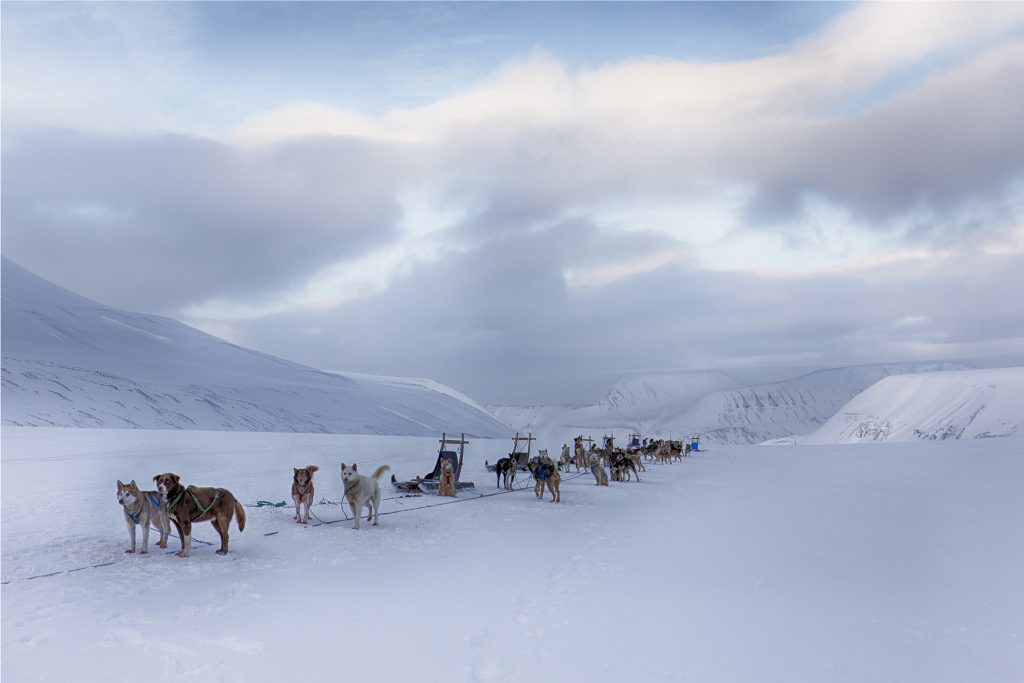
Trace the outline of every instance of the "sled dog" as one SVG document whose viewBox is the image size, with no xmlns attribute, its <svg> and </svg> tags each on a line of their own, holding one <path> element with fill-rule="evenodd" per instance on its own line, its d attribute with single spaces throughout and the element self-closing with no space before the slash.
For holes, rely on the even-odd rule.
<svg viewBox="0 0 1024 683">
<path fill-rule="evenodd" d="M 546 485 L 552 496 L 552 502 L 560 502 L 560 475 L 557 467 L 553 461 L 546 455 L 546 451 L 541 450 L 542 456 L 530 460 L 528 464 L 535 481 L 535 494 L 537 498 L 542 498 Z"/>
<path fill-rule="evenodd" d="M 309 465 L 304 468 L 293 468 L 294 472 L 291 493 L 295 506 L 295 523 L 308 524 L 311 504 L 313 500 L 315 491 L 312 479 L 314 474 L 319 468 L 315 465 Z M 301 512 L 304 504 L 305 513 Z"/>
<path fill-rule="evenodd" d="M 136 549 L 136 525 L 140 525 L 142 529 L 142 545 L 140 554 L 148 554 L 148 538 L 151 525 L 155 525 L 160 534 L 160 538 L 156 546 L 166 549 L 169 535 L 170 522 L 162 506 L 162 501 L 160 493 L 156 491 L 140 491 L 134 479 L 128 484 L 124 484 L 118 479 L 117 484 L 117 498 L 123 509 L 124 518 L 129 532 L 131 547 L 124 553 L 134 553 Z"/>
<path fill-rule="evenodd" d="M 499 458 L 495 466 L 496 476 L 496 486 L 502 486 L 502 478 L 504 475 L 504 489 L 511 490 L 515 482 L 517 463 L 515 458 L 511 457 Z"/>
<path fill-rule="evenodd" d="M 567 473 L 569 472 L 569 467 L 572 461 L 572 456 L 568 444 L 563 444 L 560 458 L 558 464 L 558 469 Z"/>
<path fill-rule="evenodd" d="M 375 470 L 372 476 L 366 476 L 359 474 L 355 463 L 349 466 L 341 462 L 341 476 L 344 488 L 344 493 L 355 521 L 353 529 L 360 529 L 360 517 L 364 507 L 369 510 L 367 520 L 375 526 L 379 523 L 380 488 L 378 480 L 383 473 L 390 469 L 388 465 L 382 465 Z"/>
<path fill-rule="evenodd" d="M 607 473 L 596 456 L 591 456 L 590 463 L 590 469 L 595 478 L 595 486 L 608 486 L 609 484 Z"/>
<path fill-rule="evenodd" d="M 443 496 L 456 497 L 456 487 L 454 474 L 450 460 L 444 459 L 441 465 L 441 470 L 439 484 L 438 495 Z"/>
<path fill-rule="evenodd" d="M 244 530 L 246 519 L 243 507 L 228 489 L 211 487 L 181 486 L 179 475 L 172 473 L 164 473 L 153 476 L 162 495 L 166 512 L 177 529 L 181 538 L 182 548 L 176 555 L 187 558 L 190 554 L 192 523 L 210 521 L 220 536 L 221 546 L 216 552 L 220 555 L 228 555 L 229 533 L 229 526 L 233 516 L 237 514 L 237 525 L 240 532 Z"/>
<path fill-rule="evenodd" d="M 587 462 L 586 453 L 583 444 L 583 436 L 574 437 L 574 449 L 575 461 L 577 472 L 579 472 L 587 468 Z"/>
</svg>

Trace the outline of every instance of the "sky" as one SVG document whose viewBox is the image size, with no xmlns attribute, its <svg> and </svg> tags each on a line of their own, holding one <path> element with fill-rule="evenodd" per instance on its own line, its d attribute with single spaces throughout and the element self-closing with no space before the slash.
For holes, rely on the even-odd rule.
<svg viewBox="0 0 1024 683">
<path fill-rule="evenodd" d="M 2 253 L 46 279 L 111 306 L 173 317 L 239 344 L 324 369 L 434 378 L 490 403 L 529 400 L 533 386 L 565 399 L 574 387 L 644 370 L 825 365 L 1024 354 L 1024 3 L 60 3 L 4 1 L 2 12 Z"/>
</svg>

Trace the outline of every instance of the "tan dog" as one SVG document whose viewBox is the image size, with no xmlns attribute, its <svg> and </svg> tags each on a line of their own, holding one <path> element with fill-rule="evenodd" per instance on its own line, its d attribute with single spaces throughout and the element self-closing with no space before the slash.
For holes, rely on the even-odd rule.
<svg viewBox="0 0 1024 683">
<path fill-rule="evenodd" d="M 292 497 L 295 504 L 295 522 L 308 525 L 311 505 L 315 491 L 312 479 L 314 474 L 319 468 L 313 464 L 303 468 L 294 468 L 293 482 L 291 490 Z M 302 514 L 303 503 L 305 507 L 305 515 Z"/>
<path fill-rule="evenodd" d="M 456 497 L 457 495 L 454 473 L 450 461 L 444 458 L 441 465 L 441 469 L 438 493 L 439 496 L 443 496 Z"/>
<path fill-rule="evenodd" d="M 542 498 L 545 485 L 552 495 L 552 502 L 560 502 L 560 476 L 557 465 L 547 454 L 547 450 L 541 450 L 539 456 L 529 461 L 528 466 L 535 480 L 535 496 Z"/>
<path fill-rule="evenodd" d="M 581 435 L 578 437 L 574 437 L 574 453 L 577 472 L 579 472 L 587 468 L 587 462 L 586 453 L 583 444 L 583 436 Z"/>
<path fill-rule="evenodd" d="M 130 535 L 131 547 L 124 553 L 134 553 L 136 548 L 136 534 L 135 527 L 139 524 L 142 528 L 142 546 L 140 554 L 148 554 L 148 538 L 150 527 L 155 524 L 160 534 L 160 538 L 157 544 L 159 548 L 166 548 L 169 534 L 170 522 L 168 516 L 163 512 L 161 495 L 156 491 L 140 491 L 134 479 L 128 484 L 124 484 L 118 479 L 117 484 L 117 498 L 123 509 L 124 518 Z"/>
<path fill-rule="evenodd" d="M 183 548 L 176 554 L 180 557 L 188 557 L 190 553 L 192 523 L 210 521 L 221 537 L 221 547 L 216 552 L 222 556 L 228 553 L 228 531 L 233 515 L 237 513 L 237 524 L 240 532 L 244 530 L 246 518 L 243 507 L 227 489 L 219 488 L 190 486 L 186 488 L 180 484 L 180 477 L 172 472 L 153 476 L 165 501 L 164 508 L 179 532 Z"/>
<path fill-rule="evenodd" d="M 590 462 L 590 469 L 595 478 L 595 486 L 608 486 L 609 482 L 607 474 L 596 455 L 591 455 Z"/>
</svg>

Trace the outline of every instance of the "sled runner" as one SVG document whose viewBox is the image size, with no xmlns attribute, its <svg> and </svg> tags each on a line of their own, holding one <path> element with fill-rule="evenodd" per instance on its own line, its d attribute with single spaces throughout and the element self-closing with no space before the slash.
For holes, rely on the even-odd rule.
<svg viewBox="0 0 1024 683">
<path fill-rule="evenodd" d="M 433 470 L 425 475 L 408 481 L 398 481 L 395 475 L 392 475 L 391 480 L 394 489 L 401 492 L 437 493 L 440 485 L 440 478 L 443 462 L 448 461 L 451 465 L 455 480 L 456 490 L 474 492 L 475 488 L 474 483 L 460 481 L 461 473 L 464 457 L 464 449 L 467 442 L 463 433 L 459 439 L 449 438 L 443 432 L 437 458 Z M 458 451 L 446 450 L 449 445 L 458 446 Z"/>
<path fill-rule="evenodd" d="M 508 457 L 515 458 L 517 463 L 517 470 L 529 471 L 528 462 L 530 458 L 532 443 L 536 438 L 530 433 L 526 436 L 520 436 L 518 431 L 514 438 L 513 450 L 508 455 Z M 495 472 L 496 465 L 485 461 L 485 466 L 488 471 Z M 525 442 L 526 446 L 526 450 L 522 452 L 520 442 Z"/>
</svg>

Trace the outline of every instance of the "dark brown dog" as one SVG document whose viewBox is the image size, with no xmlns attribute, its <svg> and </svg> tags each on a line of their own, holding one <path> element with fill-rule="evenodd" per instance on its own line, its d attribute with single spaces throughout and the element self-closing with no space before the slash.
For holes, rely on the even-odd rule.
<svg viewBox="0 0 1024 683">
<path fill-rule="evenodd" d="M 228 552 L 228 529 L 233 515 L 237 513 L 237 524 L 240 532 L 244 530 L 246 518 L 243 508 L 228 489 L 207 487 L 184 486 L 180 485 L 180 477 L 173 473 L 166 473 L 153 476 L 158 488 L 164 499 L 167 513 L 179 532 L 183 548 L 176 554 L 180 557 L 188 557 L 190 553 L 191 527 L 194 522 L 211 521 L 221 538 L 221 546 L 217 553 L 225 556 Z"/>
<path fill-rule="evenodd" d="M 314 472 L 318 471 L 318 466 L 310 465 L 304 468 L 294 468 L 293 482 L 291 491 L 296 510 L 295 519 L 296 523 L 308 524 L 310 512 L 310 507 L 315 491 L 312 479 Z M 305 514 L 302 513 L 303 503 L 305 507 Z"/>
</svg>

